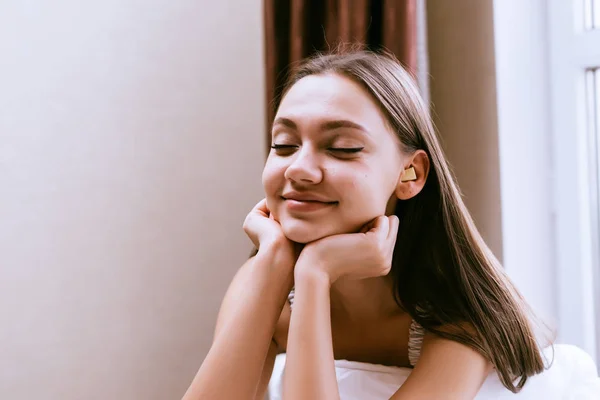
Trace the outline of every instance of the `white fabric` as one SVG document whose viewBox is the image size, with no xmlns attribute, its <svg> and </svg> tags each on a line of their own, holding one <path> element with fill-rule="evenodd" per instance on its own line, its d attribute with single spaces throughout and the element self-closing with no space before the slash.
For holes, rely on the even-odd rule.
<svg viewBox="0 0 600 400">
<path fill-rule="evenodd" d="M 550 368 L 544 372 L 529 379 L 520 393 L 514 394 L 503 387 L 495 373 L 489 374 L 475 400 L 502 400 L 506 399 L 525 400 L 600 400 L 600 379 L 593 361 L 589 355 L 575 346 L 567 345 L 554 345 L 554 362 Z M 389 399 L 409 376 L 411 369 L 394 367 L 341 360 L 335 362 L 340 398 L 346 400 Z M 272 376 L 269 385 L 269 400 L 281 400 L 283 377 L 286 355 L 281 353 L 276 359 Z M 548 360 L 552 360 L 552 349 L 548 348 L 544 352 Z"/>
</svg>

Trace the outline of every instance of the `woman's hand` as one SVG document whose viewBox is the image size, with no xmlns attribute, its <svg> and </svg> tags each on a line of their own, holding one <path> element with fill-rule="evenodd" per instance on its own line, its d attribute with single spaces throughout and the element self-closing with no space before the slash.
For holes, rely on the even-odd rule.
<svg viewBox="0 0 600 400">
<path fill-rule="evenodd" d="M 398 216 L 381 216 L 370 222 L 358 233 L 333 235 L 308 244 L 304 248 L 296 265 L 295 274 L 312 273 L 324 274 L 331 284 L 340 278 L 359 279 L 382 276 L 389 274 L 399 223 Z"/>
<path fill-rule="evenodd" d="M 262 199 L 259 203 L 257 203 L 246 217 L 243 226 L 245 232 L 251 240 L 256 248 L 260 248 L 263 245 L 269 245 L 275 243 L 281 243 L 287 240 L 282 231 L 280 224 L 276 221 L 275 221 L 266 204 L 266 199 Z"/>
<path fill-rule="evenodd" d="M 274 218 L 267 206 L 265 198 L 258 203 L 254 207 L 247 216 L 244 222 L 243 228 L 245 232 L 259 251 L 275 248 L 289 254 L 292 259 L 294 265 L 302 248 L 302 246 L 287 239 L 283 232 L 280 224 Z"/>
</svg>

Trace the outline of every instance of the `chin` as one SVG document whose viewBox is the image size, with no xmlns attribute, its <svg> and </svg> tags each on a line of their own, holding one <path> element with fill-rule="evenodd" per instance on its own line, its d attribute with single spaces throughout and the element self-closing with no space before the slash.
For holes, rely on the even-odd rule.
<svg viewBox="0 0 600 400">
<path fill-rule="evenodd" d="M 306 244 L 335 234 L 342 233 L 341 231 L 337 231 L 332 227 L 317 223 L 311 223 L 307 221 L 293 220 L 288 220 L 286 221 L 280 221 L 284 235 L 291 241 L 302 244 Z"/>
</svg>

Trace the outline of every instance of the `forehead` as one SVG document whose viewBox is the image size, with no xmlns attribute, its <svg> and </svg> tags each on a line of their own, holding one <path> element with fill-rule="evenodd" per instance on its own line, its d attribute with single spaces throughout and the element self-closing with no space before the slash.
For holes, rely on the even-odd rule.
<svg viewBox="0 0 600 400">
<path fill-rule="evenodd" d="M 324 75 L 313 75 L 302 78 L 292 86 L 282 100 L 276 116 L 286 117 L 292 119 L 299 119 L 301 123 L 311 119 L 346 119 L 364 126 L 368 129 L 376 131 L 382 129 L 386 130 L 384 117 L 371 95 L 357 83 L 346 77 L 335 74 L 328 74 Z"/>
</svg>

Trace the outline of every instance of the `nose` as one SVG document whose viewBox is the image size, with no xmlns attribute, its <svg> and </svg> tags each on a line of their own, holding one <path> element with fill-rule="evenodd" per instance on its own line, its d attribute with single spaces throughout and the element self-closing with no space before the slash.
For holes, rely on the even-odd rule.
<svg viewBox="0 0 600 400">
<path fill-rule="evenodd" d="M 284 175 L 286 179 L 290 180 L 297 183 L 316 184 L 320 183 L 323 178 L 323 172 L 319 164 L 318 157 L 308 146 L 303 146 L 295 155 L 293 161 L 286 170 Z"/>
</svg>

